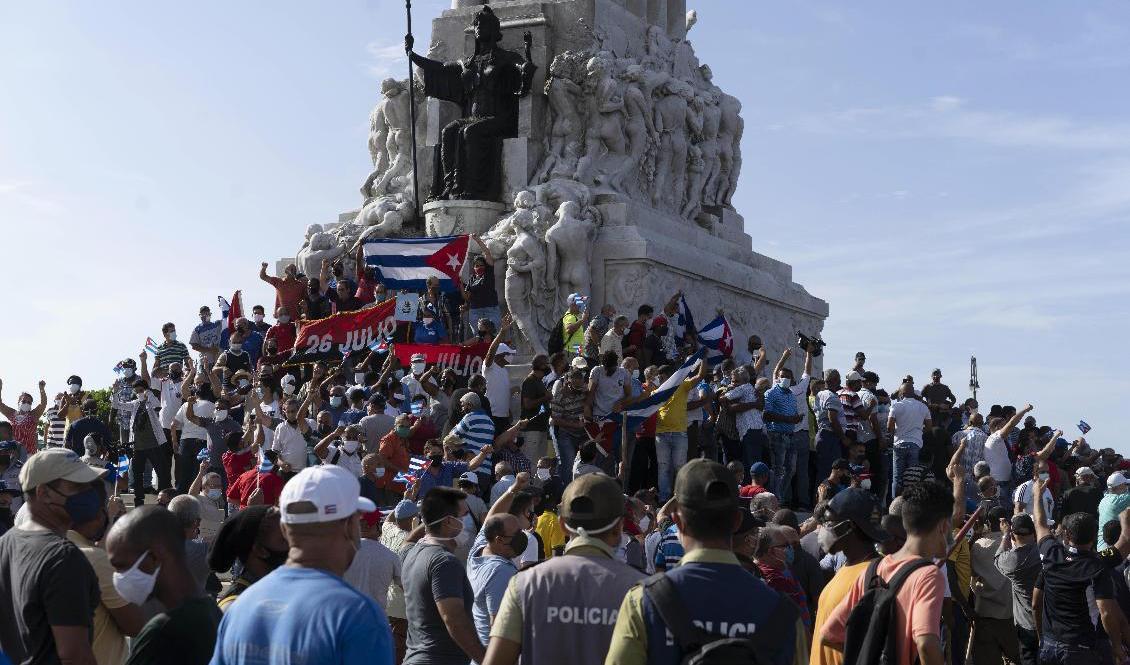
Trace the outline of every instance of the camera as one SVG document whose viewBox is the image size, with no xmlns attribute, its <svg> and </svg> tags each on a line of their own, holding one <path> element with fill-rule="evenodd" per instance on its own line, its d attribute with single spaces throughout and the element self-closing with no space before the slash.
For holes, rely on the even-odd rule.
<svg viewBox="0 0 1130 665">
<path fill-rule="evenodd" d="M 827 345 L 823 340 L 818 337 L 809 337 L 798 330 L 797 335 L 798 340 L 797 342 L 799 347 L 809 353 L 814 357 L 821 356 L 823 347 Z"/>
</svg>

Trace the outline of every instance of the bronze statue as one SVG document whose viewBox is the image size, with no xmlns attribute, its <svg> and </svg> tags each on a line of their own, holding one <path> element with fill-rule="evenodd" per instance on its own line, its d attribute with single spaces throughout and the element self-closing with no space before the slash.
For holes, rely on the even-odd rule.
<svg viewBox="0 0 1130 665">
<path fill-rule="evenodd" d="M 443 127 L 440 146 L 441 190 L 436 199 L 493 199 L 498 196 L 499 164 L 501 139 L 517 136 L 519 98 L 529 93 L 536 67 L 531 60 L 531 34 L 524 33 L 525 56 L 497 47 L 502 35 L 499 20 L 489 6 L 485 6 L 474 16 L 475 54 L 461 61 L 446 63 L 435 61 L 412 52 L 413 40 L 409 34 L 404 41 L 410 60 L 421 70 L 425 95 L 460 104 L 462 117 Z"/>
</svg>

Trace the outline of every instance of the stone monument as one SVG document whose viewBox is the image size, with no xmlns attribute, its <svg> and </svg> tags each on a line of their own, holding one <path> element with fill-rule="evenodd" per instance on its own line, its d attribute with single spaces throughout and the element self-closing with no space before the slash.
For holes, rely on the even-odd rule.
<svg viewBox="0 0 1130 665">
<path fill-rule="evenodd" d="M 632 319 L 640 303 L 660 308 L 680 288 L 701 326 L 723 309 L 741 349 L 748 334 L 758 334 L 773 354 L 795 343 L 795 332 L 820 333 L 829 306 L 793 281 L 791 266 L 754 251 L 742 217 L 731 205 L 741 166 L 742 104 L 715 84 L 710 67 L 700 63 L 686 34 L 693 24 L 711 19 L 686 10 L 685 0 L 514 0 L 490 3 L 453 0 L 452 7 L 433 20 L 427 57 L 413 53 L 414 82 L 389 80 L 381 85 L 383 97 L 372 113 L 369 146 L 374 168 L 362 184 L 362 208 L 342 214 L 336 223 L 311 226 L 298 257 L 303 266 L 337 255 L 350 264 L 354 245 L 363 237 L 480 233 L 495 260 L 500 299 L 514 316 L 528 352 L 541 352 L 570 292 L 588 293 L 595 308 L 607 303 Z M 412 184 L 409 95 L 416 95 L 418 154 L 424 228 L 402 228 L 417 216 Z M 739 9 L 718 6 L 718 15 Z"/>
</svg>

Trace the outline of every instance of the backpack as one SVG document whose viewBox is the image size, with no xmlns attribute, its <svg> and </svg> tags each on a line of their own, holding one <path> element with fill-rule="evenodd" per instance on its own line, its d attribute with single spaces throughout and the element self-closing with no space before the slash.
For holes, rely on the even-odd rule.
<svg viewBox="0 0 1130 665">
<path fill-rule="evenodd" d="M 681 665 L 729 665 L 735 663 L 749 663 L 755 665 L 772 665 L 775 661 L 774 656 L 782 645 L 779 637 L 796 624 L 799 612 L 793 603 L 782 596 L 776 607 L 765 622 L 757 626 L 753 635 L 746 637 L 728 637 L 707 633 L 692 622 L 673 582 L 664 572 L 650 577 L 643 582 L 644 592 L 651 601 L 674 638 L 676 646 L 681 650 Z M 790 642 L 785 646 L 792 647 L 795 642 Z"/>
<path fill-rule="evenodd" d="M 926 566 L 934 565 L 930 559 L 921 559 L 904 565 L 888 582 L 877 576 L 877 568 L 881 559 L 875 559 L 868 567 L 864 575 L 864 586 L 865 592 L 850 613 L 846 622 L 846 634 L 844 648 L 844 665 L 897 665 L 899 658 L 899 636 L 894 629 L 896 613 L 896 597 L 899 589 L 911 573 Z"/>
<path fill-rule="evenodd" d="M 551 355 L 564 350 L 564 331 L 563 316 L 558 320 L 550 335 L 547 345 L 547 355 Z"/>
</svg>

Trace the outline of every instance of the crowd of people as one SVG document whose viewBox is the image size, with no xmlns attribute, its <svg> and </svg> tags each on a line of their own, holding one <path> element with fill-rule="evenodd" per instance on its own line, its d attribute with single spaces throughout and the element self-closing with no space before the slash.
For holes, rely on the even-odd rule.
<svg viewBox="0 0 1130 665">
<path fill-rule="evenodd" d="M 528 373 L 511 366 L 519 346 L 510 317 L 500 311 L 488 259 L 478 258 L 463 293 L 447 293 L 429 282 L 416 324 L 401 326 L 392 345 L 324 363 L 289 363 L 302 321 L 360 309 L 394 295 L 368 274 L 355 284 L 335 265 L 308 279 L 290 265 L 279 279 L 260 273 L 278 292 L 271 322 L 260 305 L 229 325 L 204 306 L 186 345 L 169 322 L 154 349 L 120 360 L 106 415 L 77 375 L 49 402 L 45 381 L 0 412 L 0 662 L 100 665 L 282 663 L 682 663 L 856 664 L 1123 663 L 1130 650 L 1130 462 L 1038 422 L 1032 408 L 958 401 L 936 368 L 925 386 L 903 376 L 887 389 L 858 352 L 849 371 L 813 370 L 818 343 L 770 351 L 755 334 L 727 358 L 705 354 L 680 313 L 681 293 L 658 307 L 641 303 L 632 317 L 573 293 L 544 355 L 530 357 Z M 481 370 L 470 375 L 428 363 L 423 353 L 400 362 L 395 343 L 486 345 Z"/>
</svg>

